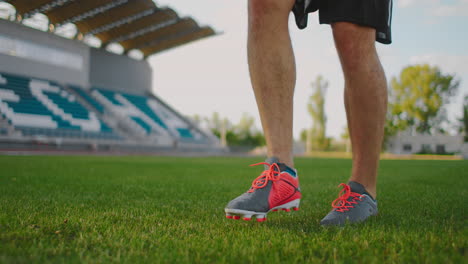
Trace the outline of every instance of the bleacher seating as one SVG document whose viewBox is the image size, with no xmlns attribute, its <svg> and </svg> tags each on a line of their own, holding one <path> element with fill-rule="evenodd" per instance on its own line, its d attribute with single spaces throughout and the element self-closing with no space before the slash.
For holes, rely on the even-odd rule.
<svg viewBox="0 0 468 264">
<path fill-rule="evenodd" d="M 98 101 L 107 108 L 111 108 L 115 112 L 128 117 L 138 126 L 148 134 L 166 134 L 180 142 L 195 143 L 206 143 L 207 138 L 189 123 L 159 100 L 150 96 L 145 96 L 107 90 L 100 88 L 94 88 L 92 94 Z"/>
<path fill-rule="evenodd" d="M 30 136 L 38 135 L 52 137 L 92 138 L 101 139 L 110 139 L 114 140 L 120 138 L 112 129 L 99 119 L 94 111 L 89 110 L 78 101 L 76 100 L 75 96 L 57 84 L 49 81 L 1 73 L 0 76 L 0 112 L 16 129 L 21 131 L 23 135 Z"/>
<path fill-rule="evenodd" d="M 193 136 L 189 129 L 183 128 L 177 128 L 177 130 L 182 138 L 189 138 L 187 139 L 193 138 Z"/>
<path fill-rule="evenodd" d="M 76 86 L 73 85 L 67 86 L 80 96 L 92 106 L 99 112 L 102 113 L 104 113 L 104 107 L 95 100 L 87 93 L 82 89 Z"/>
<path fill-rule="evenodd" d="M 144 121 L 140 117 L 132 116 L 130 118 L 143 128 L 147 133 L 151 133 L 151 129 L 152 130 L 150 125 Z"/>
<path fill-rule="evenodd" d="M 127 94 L 122 94 L 126 99 L 134 105 L 138 107 L 140 110 L 154 121 L 160 126 L 166 129 L 168 128 L 166 125 L 153 110 L 149 107 L 147 103 L 148 99 L 146 97 Z"/>
<path fill-rule="evenodd" d="M 213 140 L 156 97 L 120 92 L 99 88 L 88 90 L 72 85 L 63 86 L 55 82 L 3 73 L 0 73 L 0 135 L 5 136 L 20 135 L 37 139 L 42 137 L 51 138 L 70 138 L 82 140 L 123 140 L 128 143 L 135 142 L 142 142 L 162 147 L 187 146 L 213 146 Z M 118 135 L 122 133 L 125 138 Z"/>
</svg>

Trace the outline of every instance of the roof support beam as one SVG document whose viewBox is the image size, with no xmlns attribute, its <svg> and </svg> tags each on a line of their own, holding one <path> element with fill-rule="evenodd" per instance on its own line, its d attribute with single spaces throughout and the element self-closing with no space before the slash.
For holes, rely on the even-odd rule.
<svg viewBox="0 0 468 264">
<path fill-rule="evenodd" d="M 124 4 L 130 0 L 118 0 L 107 4 L 90 10 L 86 12 L 76 16 L 67 19 L 56 24 L 59 26 L 68 23 L 75 23 L 97 15 L 105 12 L 120 5 Z"/>
<path fill-rule="evenodd" d="M 201 28 L 192 18 L 180 18 L 176 12 L 170 8 L 158 8 L 153 0 L 3 0 L 15 7 L 17 22 L 31 17 L 38 13 L 46 15 L 49 21 L 48 32 L 53 33 L 58 27 L 72 22 L 78 30 L 73 38 L 79 41 L 86 36 L 91 36 L 100 40 L 104 49 L 110 44 L 117 43 L 124 49 L 124 55 L 131 50 L 139 50 L 147 57 L 154 53 L 193 41 L 208 36 L 215 35 L 214 31 L 209 27 Z"/>
<path fill-rule="evenodd" d="M 178 16 L 172 9 L 166 8 L 162 9 L 155 9 L 153 13 L 149 15 L 143 16 L 140 18 L 135 20 L 130 23 L 122 24 L 116 27 L 107 30 L 100 33 L 96 33 L 95 36 L 99 38 L 103 42 L 111 42 L 115 39 L 130 35 L 131 34 L 142 29 L 147 28 L 153 25 L 161 24 L 171 20 L 178 19 Z"/>
<path fill-rule="evenodd" d="M 141 47 L 140 50 L 144 55 L 145 59 L 154 54 L 159 52 L 173 48 L 179 46 L 214 35 L 216 34 L 212 29 L 208 27 L 204 27 L 192 32 L 187 32 L 184 34 L 179 34 L 177 37 L 169 38 L 163 40 L 157 41 L 152 45 Z"/>
<path fill-rule="evenodd" d="M 137 31 L 133 32 L 130 34 L 113 39 L 112 39 L 108 42 L 121 42 L 136 38 L 138 37 L 157 30 L 173 25 L 180 21 L 180 19 L 179 18 L 175 18 L 164 22 L 159 24 L 155 24 L 145 28 L 140 29 Z"/>
<path fill-rule="evenodd" d="M 153 9 L 151 10 L 146 10 L 142 12 L 133 15 L 113 22 L 97 28 L 92 30 L 85 34 L 89 34 L 93 35 L 108 31 L 112 29 L 120 26 L 124 24 L 132 23 L 134 21 L 146 16 L 153 14 L 156 11 Z"/>
</svg>

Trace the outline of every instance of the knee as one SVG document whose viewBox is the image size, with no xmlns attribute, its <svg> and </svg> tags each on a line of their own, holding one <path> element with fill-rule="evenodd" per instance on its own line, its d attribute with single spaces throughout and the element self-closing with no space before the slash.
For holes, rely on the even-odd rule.
<svg viewBox="0 0 468 264">
<path fill-rule="evenodd" d="M 375 29 L 361 26 L 352 23 L 342 22 L 332 24 L 334 40 L 344 71 L 352 71 L 360 69 L 358 68 L 369 66 L 370 60 L 377 56 L 375 48 Z"/>
<path fill-rule="evenodd" d="M 251 24 L 256 24 L 256 22 L 269 18 L 275 19 L 288 18 L 290 12 L 294 4 L 295 0 L 248 0 L 249 20 Z"/>
</svg>

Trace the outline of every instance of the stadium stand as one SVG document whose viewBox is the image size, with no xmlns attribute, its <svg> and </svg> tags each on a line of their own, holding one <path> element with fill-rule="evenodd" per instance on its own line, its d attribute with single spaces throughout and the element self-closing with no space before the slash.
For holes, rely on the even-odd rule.
<svg viewBox="0 0 468 264">
<path fill-rule="evenodd" d="M 83 98 L 86 102 L 96 109 L 96 111 L 101 112 L 99 113 L 104 113 L 104 107 L 95 100 L 87 93 L 82 89 L 78 87 L 73 85 L 69 85 L 68 87 L 73 91 Z"/>
<path fill-rule="evenodd" d="M 90 111 L 78 102 L 75 97 L 58 84 L 53 82 L 9 74 L 0 73 L 0 111 L 5 118 L 18 130 L 25 136 L 32 136 L 37 135 L 49 137 L 61 137 L 90 138 L 115 140 L 120 138 L 113 130 L 97 117 L 96 113 Z"/>
<path fill-rule="evenodd" d="M 92 94 L 105 108 L 122 118 L 127 118 L 133 122 L 135 126 L 138 126 L 147 135 L 151 135 L 168 136 L 179 142 L 188 143 L 205 143 L 210 140 L 201 133 L 188 121 L 161 101 L 160 99 L 153 96 L 145 96 L 107 90 L 100 88 L 93 88 Z"/>
<path fill-rule="evenodd" d="M 218 139 L 209 131 L 204 131 L 153 94 L 153 71 L 147 58 L 155 54 L 217 34 L 210 26 L 201 26 L 191 17 L 181 17 L 171 8 L 157 6 L 153 0 L 109 0 L 97 1 L 91 0 L 69 1 L 42 0 L 38 1 L 22 0 L 0 1 L 0 7 L 8 9 L 8 16 L 0 18 L 0 150 L 7 149 L 38 149 L 68 151 L 127 151 L 214 152 L 225 151 Z M 45 16 L 46 20 L 36 19 Z"/>
<path fill-rule="evenodd" d="M 9 134 L 9 130 L 8 128 L 10 125 L 8 121 L 9 120 L 6 120 L 4 116 L 0 111 L 0 135 L 2 135 L 4 136 Z"/>
</svg>

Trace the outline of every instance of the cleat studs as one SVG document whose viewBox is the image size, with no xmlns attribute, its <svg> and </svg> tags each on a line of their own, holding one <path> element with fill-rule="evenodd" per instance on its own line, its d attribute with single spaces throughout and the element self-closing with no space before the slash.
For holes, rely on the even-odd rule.
<svg viewBox="0 0 468 264">
<path fill-rule="evenodd" d="M 275 210 L 271 210 L 274 212 L 278 212 L 278 209 L 273 209 Z"/>
<path fill-rule="evenodd" d="M 243 220 L 248 221 L 250 221 L 252 217 L 252 215 L 243 215 Z"/>
<path fill-rule="evenodd" d="M 293 207 L 294 212 L 295 211 L 299 211 L 299 207 Z"/>
<path fill-rule="evenodd" d="M 240 216 L 236 215 L 232 217 L 232 219 L 237 220 L 241 219 L 240 218 Z"/>
<path fill-rule="evenodd" d="M 226 218 L 231 219 L 234 217 L 231 215 L 226 215 Z"/>
<path fill-rule="evenodd" d="M 284 208 L 283 211 L 288 212 L 292 211 L 288 208 Z"/>
<path fill-rule="evenodd" d="M 266 221 L 266 215 L 264 214 L 260 214 L 262 215 L 256 215 L 256 218 L 257 222 L 261 222 Z"/>
</svg>

